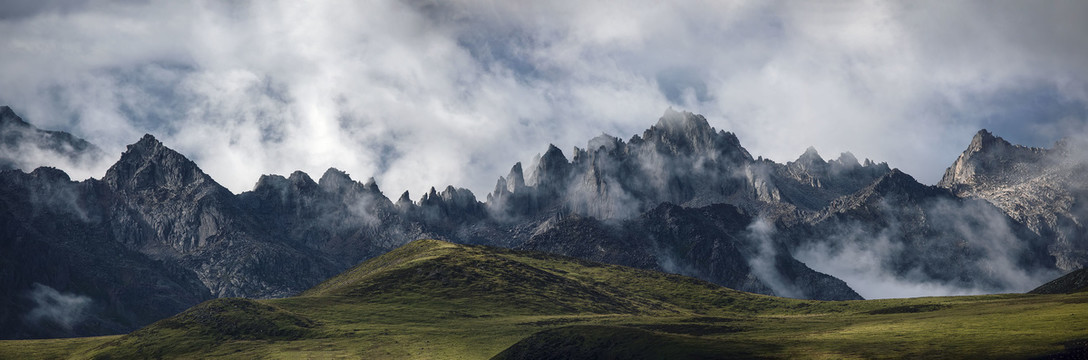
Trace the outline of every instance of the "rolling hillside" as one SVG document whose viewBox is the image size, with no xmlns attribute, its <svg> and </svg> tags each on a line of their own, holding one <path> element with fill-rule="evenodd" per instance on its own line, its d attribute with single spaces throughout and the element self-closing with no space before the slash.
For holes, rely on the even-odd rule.
<svg viewBox="0 0 1088 360">
<path fill-rule="evenodd" d="M 1088 336 L 1088 293 L 1053 295 L 1004 295 L 852 301 L 795 300 L 740 292 L 690 278 L 539 253 L 420 240 L 363 263 L 295 297 L 270 300 L 214 299 L 127 335 L 90 338 L 0 341 L 0 358 L 286 358 L 532 358 L 548 354 L 573 358 L 602 357 L 644 358 L 673 357 L 704 358 L 758 357 L 783 358 L 977 357 L 988 358 L 1023 358 L 1059 354 L 1083 354 Z"/>
</svg>

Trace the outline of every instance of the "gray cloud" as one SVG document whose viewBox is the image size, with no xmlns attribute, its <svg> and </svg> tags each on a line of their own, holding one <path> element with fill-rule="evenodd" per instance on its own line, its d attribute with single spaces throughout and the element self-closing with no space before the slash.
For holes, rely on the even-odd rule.
<svg viewBox="0 0 1088 360">
<path fill-rule="evenodd" d="M 998 209 L 980 200 L 955 201 L 941 198 L 925 201 L 922 212 L 912 215 L 908 205 L 884 201 L 879 211 L 887 222 L 862 223 L 846 222 L 836 225 L 836 232 L 821 239 L 813 239 L 793 251 L 794 256 L 814 269 L 840 278 L 866 299 L 1026 292 L 1060 275 L 1056 269 L 1048 268 L 1030 248 L 1031 235 L 1017 233 L 1010 225 L 1009 219 Z M 912 219 L 905 224 L 899 220 Z M 914 218 L 922 213 L 921 220 Z"/>
<path fill-rule="evenodd" d="M 34 302 L 34 308 L 24 316 L 28 322 L 37 326 L 51 325 L 60 327 L 66 330 L 70 330 L 85 318 L 93 300 L 86 296 L 69 293 L 62 293 L 47 285 L 34 283 L 32 288 L 26 296 Z"/>
<path fill-rule="evenodd" d="M 358 3 L 239 2 L 227 4 L 160 1 L 15 2 L 0 15 L 0 53 L 0 99 L 39 127 L 73 131 L 115 154 L 148 131 L 195 160 L 207 172 L 235 192 L 248 190 L 262 173 L 288 174 L 297 168 L 316 175 L 331 165 L 360 176 L 374 175 L 385 190 L 421 194 L 432 185 L 457 184 L 484 195 L 514 161 L 526 162 L 552 142 L 566 150 L 603 131 L 625 137 L 649 126 L 667 105 L 704 114 L 716 128 L 735 132 L 750 152 L 780 161 L 793 159 L 811 144 L 826 153 L 850 151 L 859 156 L 886 161 L 931 184 L 982 126 L 1014 140 L 1053 142 L 1044 131 L 1057 122 L 1083 124 L 1088 100 L 1088 23 L 1082 21 L 1088 9 L 1084 2 L 905 2 L 901 3 L 715 2 L 592 4 L 581 2 L 378 1 Z M 1024 106 L 1020 100 L 1057 106 Z M 1019 111 L 1023 118 L 1001 117 Z"/>
<path fill-rule="evenodd" d="M 763 218 L 756 218 L 748 227 L 746 236 L 750 246 L 755 250 L 754 256 L 750 256 L 748 262 L 752 272 L 755 275 L 779 296 L 797 298 L 804 298 L 804 292 L 795 285 L 782 277 L 776 265 L 778 255 L 772 237 L 775 231 L 774 225 Z"/>
</svg>

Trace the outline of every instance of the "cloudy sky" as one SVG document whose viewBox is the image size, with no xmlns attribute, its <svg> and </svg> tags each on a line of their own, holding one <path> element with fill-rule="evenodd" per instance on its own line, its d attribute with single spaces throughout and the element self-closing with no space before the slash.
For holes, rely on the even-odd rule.
<svg viewBox="0 0 1088 360">
<path fill-rule="evenodd" d="M 36 126 L 73 132 L 116 154 L 148 132 L 195 160 L 202 168 L 234 192 L 249 190 L 261 174 L 303 170 L 317 177 L 328 167 L 342 168 L 360 180 L 373 175 L 390 198 L 409 188 L 416 199 L 429 186 L 466 186 L 482 198 L 515 161 L 528 161 L 552 142 L 566 151 L 603 132 L 626 139 L 652 125 L 668 106 L 705 115 L 714 127 L 736 133 L 749 152 L 782 162 L 794 159 L 812 144 L 827 158 L 848 151 L 901 168 L 926 183 L 935 183 L 980 127 L 1018 143 L 1045 147 L 1063 135 L 1084 134 L 1088 92 L 1088 2 L 966 1 L 843 2 L 705 1 L 623 1 L 621 5 L 581 1 L 384 1 L 334 2 L 62 1 L 5 0 L 0 12 L 0 100 Z"/>
</svg>

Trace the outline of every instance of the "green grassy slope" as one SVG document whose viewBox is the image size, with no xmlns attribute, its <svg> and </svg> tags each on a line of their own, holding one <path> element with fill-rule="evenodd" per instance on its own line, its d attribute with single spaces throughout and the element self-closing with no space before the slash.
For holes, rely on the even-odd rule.
<svg viewBox="0 0 1088 360">
<path fill-rule="evenodd" d="M 273 358 L 469 359 L 504 358 L 532 358 L 544 349 L 570 357 L 656 358 L 663 354 L 676 358 L 726 358 L 730 357 L 823 358 L 940 357 L 1024 358 L 1082 349 L 1088 336 L 1088 293 L 1045 295 L 1002 295 L 830 302 L 787 299 L 739 292 L 690 278 L 537 253 L 458 245 L 435 241 L 418 241 L 361 264 L 293 298 L 269 300 L 217 299 L 124 336 L 53 340 L 0 341 L 0 358 Z"/>
</svg>

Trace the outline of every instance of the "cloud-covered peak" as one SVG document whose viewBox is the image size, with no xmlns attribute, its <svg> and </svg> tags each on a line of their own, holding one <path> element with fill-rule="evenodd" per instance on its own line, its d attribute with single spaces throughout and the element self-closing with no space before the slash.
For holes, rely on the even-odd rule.
<svg viewBox="0 0 1088 360">
<path fill-rule="evenodd" d="M 692 127 L 727 129 L 745 140 L 747 151 L 772 159 L 793 159 L 799 144 L 811 144 L 830 154 L 851 150 L 888 161 L 926 181 L 933 181 L 974 131 L 984 126 L 1026 145 L 1050 144 L 1068 128 L 1085 124 L 1088 89 L 1085 2 L 1005 3 L 998 7 L 987 1 L 964 1 L 949 5 L 860 2 L 818 11 L 806 2 L 692 2 L 599 4 L 562 0 L 528 6 L 521 2 L 411 2 L 305 3 L 278 0 L 214 5 L 154 0 L 113 6 L 57 6 L 37 1 L 1 18 L 0 102 L 24 110 L 37 126 L 80 134 L 113 153 L 144 132 L 154 133 L 236 191 L 246 190 L 260 174 L 286 173 L 297 168 L 316 174 L 331 165 L 351 173 L 373 175 L 386 187 L 422 193 L 431 184 L 457 183 L 479 192 L 490 188 L 506 164 L 526 160 L 551 141 L 566 150 L 596 133 L 630 134 L 645 128 L 647 116 L 670 106 L 706 115 Z M 661 129 L 699 119 L 673 109 L 662 116 Z"/>
<path fill-rule="evenodd" d="M 821 163 L 825 162 L 824 160 L 813 146 L 809 146 L 802 155 L 798 158 L 797 162 L 814 163 Z"/>
<path fill-rule="evenodd" d="M 0 106 L 0 126 L 14 126 L 29 127 L 30 125 L 24 121 L 8 106 Z"/>
</svg>

